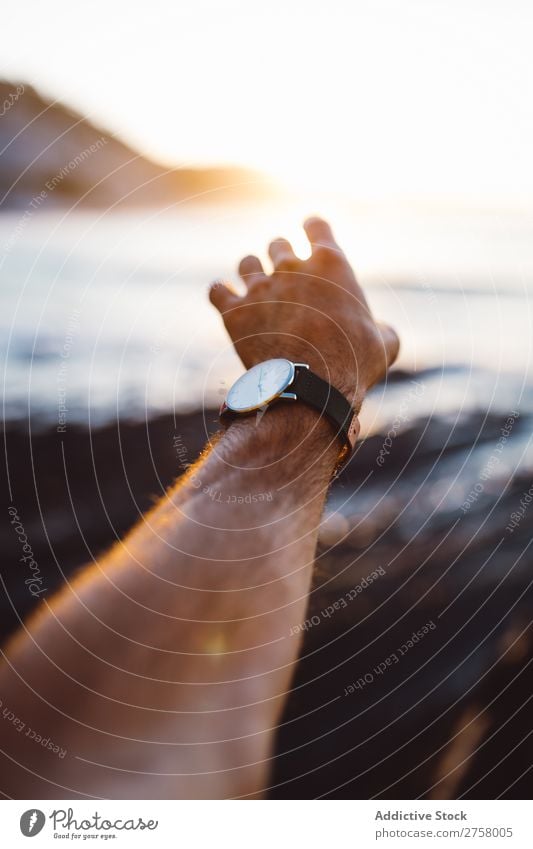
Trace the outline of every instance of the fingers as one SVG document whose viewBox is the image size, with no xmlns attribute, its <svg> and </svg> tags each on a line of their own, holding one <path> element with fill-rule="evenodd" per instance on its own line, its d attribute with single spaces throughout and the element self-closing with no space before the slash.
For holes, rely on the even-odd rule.
<svg viewBox="0 0 533 849">
<path fill-rule="evenodd" d="M 397 332 L 390 326 L 379 322 L 378 327 L 383 343 L 386 355 L 387 367 L 391 366 L 397 358 L 400 346 L 400 342 Z"/>
<path fill-rule="evenodd" d="M 259 280 L 264 278 L 265 274 L 263 267 L 257 256 L 249 255 L 242 259 L 239 265 L 239 274 L 245 284 L 248 287 Z"/>
<path fill-rule="evenodd" d="M 317 217 L 311 217 L 304 222 L 304 229 L 313 249 L 313 254 L 317 249 L 328 248 L 340 253 L 340 249 L 336 242 L 330 226 L 325 220 Z"/>
<path fill-rule="evenodd" d="M 238 294 L 232 289 L 231 285 L 217 279 L 211 286 L 209 290 L 209 298 L 212 304 L 222 313 L 234 307 L 238 300 Z"/>
<path fill-rule="evenodd" d="M 275 271 L 280 271 L 287 270 L 293 267 L 298 260 L 294 253 L 292 246 L 285 238 L 278 238 L 272 242 L 269 246 L 268 252 L 274 266 Z"/>
</svg>

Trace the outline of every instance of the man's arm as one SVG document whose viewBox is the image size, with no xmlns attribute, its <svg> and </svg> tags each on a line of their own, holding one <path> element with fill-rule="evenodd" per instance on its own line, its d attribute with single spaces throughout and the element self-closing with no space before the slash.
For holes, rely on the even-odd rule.
<svg viewBox="0 0 533 849">
<path fill-rule="evenodd" d="M 330 424 L 302 404 L 277 405 L 256 422 L 255 416 L 233 422 L 206 454 L 125 539 L 46 604 L 9 645 L 0 673 L 0 699 L 26 726 L 20 731 L 11 723 L 0 723 L 0 746 L 3 751 L 3 792 L 14 797 L 216 798 L 260 795 L 268 786 L 269 762 L 276 730 L 300 644 L 290 629 L 304 619 L 323 502 L 341 447 Z M 376 326 L 354 277 L 325 223 L 314 219 L 306 227 L 315 251 L 309 261 L 296 260 L 287 242 L 278 239 L 270 249 L 276 271 L 268 278 L 255 258 L 244 259 L 240 271 L 249 288 L 243 298 L 219 284 L 210 293 L 246 367 L 276 355 L 307 362 L 359 406 L 369 385 L 381 377 L 397 353 L 397 339 L 391 330 Z M 35 743 L 26 727 L 62 747 L 59 755 Z"/>
</svg>

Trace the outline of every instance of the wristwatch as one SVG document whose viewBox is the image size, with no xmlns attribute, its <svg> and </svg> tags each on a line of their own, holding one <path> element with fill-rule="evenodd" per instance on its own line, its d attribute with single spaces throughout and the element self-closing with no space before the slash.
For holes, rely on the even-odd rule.
<svg viewBox="0 0 533 849">
<path fill-rule="evenodd" d="M 331 421 L 344 445 L 344 450 L 340 458 L 344 463 L 350 457 L 355 447 L 360 428 L 358 417 L 348 401 L 337 389 L 311 371 L 308 364 L 296 363 L 284 358 L 277 358 L 267 360 L 252 367 L 236 380 L 229 390 L 220 410 L 221 422 L 226 423 L 236 417 L 249 414 L 255 411 L 264 411 L 272 404 L 281 401 L 301 401 L 317 410 Z"/>
</svg>

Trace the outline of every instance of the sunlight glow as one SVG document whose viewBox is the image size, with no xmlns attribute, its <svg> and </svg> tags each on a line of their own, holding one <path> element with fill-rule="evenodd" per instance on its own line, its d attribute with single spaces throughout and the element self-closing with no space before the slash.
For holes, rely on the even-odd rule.
<svg viewBox="0 0 533 849">
<path fill-rule="evenodd" d="M 533 114 L 521 95 L 532 83 L 530 39 L 533 6 L 524 2 L 468 0 L 462 4 L 385 0 L 333 0 L 329 3 L 272 0 L 267 5 L 236 0 L 223 4 L 210 0 L 173 4 L 158 0 L 134 5 L 97 0 L 83 16 L 83 37 L 73 19 L 75 13 L 67 0 L 52 0 L 47 5 L 34 1 L 5 9 L 5 31 L 12 35 L 4 41 L 2 75 L 31 81 L 45 92 L 67 102 L 149 154 L 172 165 L 238 164 L 266 170 L 296 189 L 330 189 L 360 198 L 392 196 L 473 200 L 502 197 L 529 202 L 533 187 L 533 174 L 529 162 L 533 141 Z"/>
</svg>

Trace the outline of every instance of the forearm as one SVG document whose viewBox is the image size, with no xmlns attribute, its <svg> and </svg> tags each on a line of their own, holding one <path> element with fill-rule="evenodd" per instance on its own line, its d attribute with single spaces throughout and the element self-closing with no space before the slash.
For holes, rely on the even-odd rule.
<svg viewBox="0 0 533 849">
<path fill-rule="evenodd" d="M 3 723 L 2 749 L 50 784 L 20 769 L 11 768 L 13 796 L 24 790 L 35 797 L 79 794 L 163 797 L 241 795 L 260 791 L 265 785 L 273 737 L 299 646 L 290 628 L 304 617 L 315 551 L 317 528 L 339 447 L 329 425 L 301 405 L 269 410 L 256 428 L 254 417 L 233 424 L 205 459 L 146 516 L 138 526 L 99 563 L 82 573 L 11 646 L 0 679 L 0 697 L 28 726 L 37 727 L 69 751 L 60 761 Z"/>
</svg>

